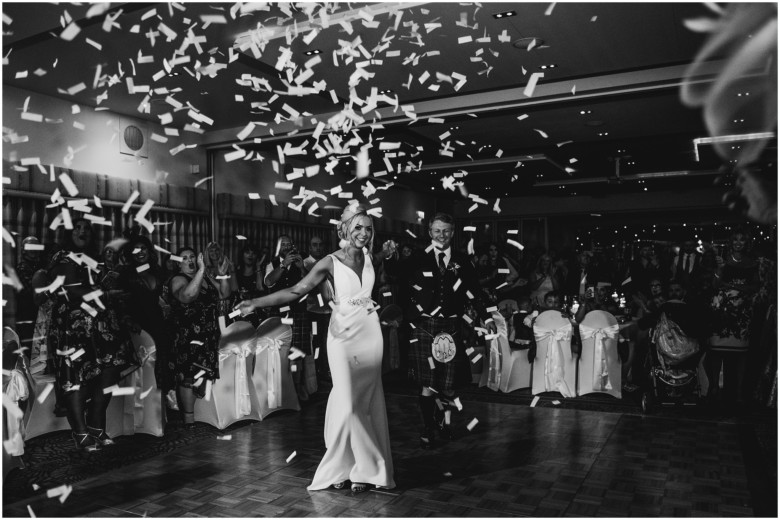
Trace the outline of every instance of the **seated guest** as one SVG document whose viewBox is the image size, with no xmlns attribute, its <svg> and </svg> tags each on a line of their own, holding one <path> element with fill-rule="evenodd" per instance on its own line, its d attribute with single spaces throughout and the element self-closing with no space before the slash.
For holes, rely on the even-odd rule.
<svg viewBox="0 0 780 520">
<path fill-rule="evenodd" d="M 73 222 L 73 229 L 67 234 L 65 247 L 55 255 L 48 271 L 49 279 L 53 281 L 60 276 L 64 277 L 62 288 L 55 291 L 51 296 L 55 301 L 50 332 L 50 352 L 55 352 L 56 384 L 60 387 L 76 447 L 88 451 L 94 451 L 113 442 L 106 433 L 106 413 L 112 394 L 102 391 L 118 383 L 123 371 L 137 364 L 134 350 L 115 308 L 111 304 L 101 306 L 93 296 L 100 287 L 88 272 L 88 264 L 74 261 L 73 256 L 82 255 L 94 259 L 93 235 L 90 220 L 78 219 Z"/>
<path fill-rule="evenodd" d="M 541 312 L 548 310 L 562 310 L 561 295 L 556 291 L 550 291 L 544 295 L 544 305 L 538 310 Z"/>
<path fill-rule="evenodd" d="M 218 309 L 221 291 L 229 291 L 228 278 L 222 277 L 218 280 L 208 275 L 202 253 L 197 255 L 194 248 L 184 247 L 176 253 L 182 258 L 180 272 L 169 280 L 171 297 L 172 319 L 175 329 L 175 339 L 173 345 L 173 355 L 169 358 L 167 368 L 173 375 L 177 393 L 178 405 L 185 427 L 192 427 L 194 423 L 194 407 L 196 398 L 203 398 L 206 394 L 207 380 L 212 382 L 219 378 L 219 341 Z M 217 276 L 226 275 L 228 266 L 223 262 L 216 272 Z"/>
</svg>

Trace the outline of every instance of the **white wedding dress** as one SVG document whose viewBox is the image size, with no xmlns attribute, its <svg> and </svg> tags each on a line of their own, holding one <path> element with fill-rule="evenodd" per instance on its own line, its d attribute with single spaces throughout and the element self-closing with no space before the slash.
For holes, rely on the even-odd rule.
<svg viewBox="0 0 780 520">
<path fill-rule="evenodd" d="M 377 312 L 372 310 L 371 295 L 375 277 L 370 257 L 366 254 L 361 280 L 354 271 L 332 254 L 335 301 L 328 332 L 327 347 L 333 385 L 327 404 L 324 432 L 326 452 L 317 469 L 309 490 L 325 489 L 333 484 L 347 480 L 388 488 L 395 487 L 385 400 L 381 378 L 382 374 L 383 339 Z"/>
</svg>

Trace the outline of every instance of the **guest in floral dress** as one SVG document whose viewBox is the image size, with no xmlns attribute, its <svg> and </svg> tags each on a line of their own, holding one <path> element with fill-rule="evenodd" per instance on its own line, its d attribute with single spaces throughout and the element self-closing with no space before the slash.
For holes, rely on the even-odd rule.
<svg viewBox="0 0 780 520">
<path fill-rule="evenodd" d="M 723 374 L 723 400 L 730 405 L 738 404 L 743 398 L 744 377 L 749 346 L 753 301 L 758 290 L 758 264 L 754 257 L 747 252 L 750 238 L 746 232 L 738 230 L 731 235 L 730 246 L 725 258 L 718 256 L 714 285 L 717 291 L 712 302 L 712 321 L 714 330 L 710 340 L 711 349 L 707 357 L 708 377 L 711 382 L 710 393 L 713 397 L 717 395 L 719 377 L 722 366 Z"/>
<path fill-rule="evenodd" d="M 185 425 L 189 427 L 194 424 L 194 409 L 195 399 L 205 397 L 206 393 L 207 381 L 214 381 L 219 378 L 218 343 L 220 332 L 218 321 L 218 307 L 221 294 L 230 293 L 228 278 L 215 279 L 207 275 L 202 253 L 198 255 L 193 248 L 186 247 L 176 252 L 182 259 L 179 273 L 171 278 L 169 282 L 171 298 L 172 318 L 176 333 L 172 357 L 168 363 L 168 369 L 174 375 L 178 404 Z M 218 271 L 218 275 L 226 275 L 225 271 Z"/>
<path fill-rule="evenodd" d="M 121 306 L 113 305 L 106 294 L 94 297 L 100 288 L 98 276 L 90 271 L 89 265 L 95 262 L 92 249 L 93 237 L 90 221 L 81 219 L 73 222 L 73 228 L 67 236 L 64 248 L 53 257 L 48 276 L 53 282 L 59 276 L 64 277 L 64 283 L 51 295 L 54 300 L 49 351 L 55 354 L 56 381 L 62 392 L 62 400 L 67 410 L 67 416 L 76 446 L 88 452 L 113 443 L 106 433 L 106 411 L 112 397 L 112 393 L 104 393 L 104 389 L 115 385 L 137 362 L 128 334 L 120 318 Z"/>
</svg>

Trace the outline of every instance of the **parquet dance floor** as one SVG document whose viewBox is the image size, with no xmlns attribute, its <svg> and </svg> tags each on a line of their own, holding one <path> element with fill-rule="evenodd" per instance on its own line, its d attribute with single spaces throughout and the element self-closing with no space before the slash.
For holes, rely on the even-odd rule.
<svg viewBox="0 0 780 520">
<path fill-rule="evenodd" d="M 534 409 L 525 404 L 464 401 L 464 410 L 455 418 L 456 438 L 433 451 L 423 451 L 418 443 L 416 398 L 392 393 L 387 398 L 397 489 L 352 495 L 349 490 L 308 492 L 306 488 L 325 449 L 322 434 L 326 400 L 323 394 L 305 404 L 301 412 L 280 412 L 261 422 L 244 422 L 224 433 L 213 429 L 191 444 L 72 483 L 72 492 L 63 504 L 56 498 L 47 498 L 43 490 L 30 498 L 8 503 L 4 487 L 3 515 L 61 517 L 163 517 L 186 516 L 219 517 L 372 517 L 643 516 L 777 516 L 776 414 L 767 412 L 734 417 L 691 418 L 686 412 L 648 416 L 634 413 L 581 410 L 552 406 L 549 399 Z M 131 449 L 137 439 L 122 437 L 112 449 Z M 470 432 L 465 427 L 474 416 L 480 421 Z M 230 440 L 216 438 L 227 433 Z"/>
</svg>

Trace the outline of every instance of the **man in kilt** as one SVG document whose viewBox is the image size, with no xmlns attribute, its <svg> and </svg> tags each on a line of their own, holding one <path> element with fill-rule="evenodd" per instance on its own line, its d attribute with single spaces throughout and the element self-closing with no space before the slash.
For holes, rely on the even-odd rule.
<svg viewBox="0 0 780 520">
<path fill-rule="evenodd" d="M 479 326 L 465 315 L 465 308 L 469 300 L 473 304 L 489 333 L 496 333 L 496 327 L 487 310 L 476 271 L 466 255 L 452 248 L 454 229 L 452 215 L 438 212 L 428 226 L 432 244 L 418 260 L 413 263 L 409 289 L 410 301 L 405 313 L 411 328 L 409 354 L 410 374 L 420 389 L 419 404 L 423 427 L 420 439 L 423 449 L 433 448 L 437 428 L 443 441 L 451 439 L 451 431 L 448 424 L 451 413 L 456 407 L 455 389 L 462 379 L 470 379 L 469 359 L 465 352 L 462 328 Z M 442 410 L 436 403 L 437 398 L 442 405 Z M 392 262 L 385 265 L 392 270 Z"/>
</svg>

